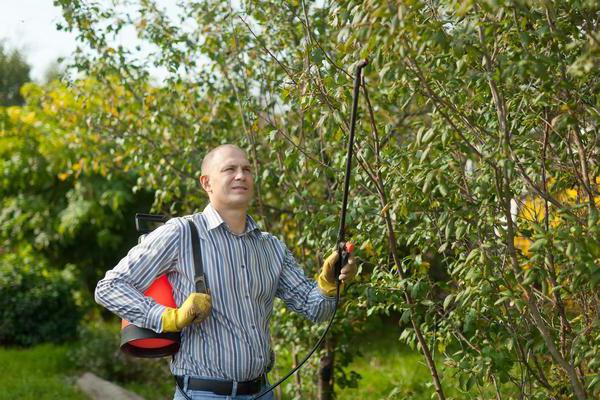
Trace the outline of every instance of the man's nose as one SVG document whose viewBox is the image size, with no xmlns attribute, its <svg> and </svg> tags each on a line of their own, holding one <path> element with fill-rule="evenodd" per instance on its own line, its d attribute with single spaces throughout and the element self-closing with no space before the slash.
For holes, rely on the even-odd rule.
<svg viewBox="0 0 600 400">
<path fill-rule="evenodd" d="M 236 171 L 235 178 L 237 180 L 241 180 L 245 179 L 245 174 L 243 169 L 242 168 L 238 168 Z"/>
</svg>

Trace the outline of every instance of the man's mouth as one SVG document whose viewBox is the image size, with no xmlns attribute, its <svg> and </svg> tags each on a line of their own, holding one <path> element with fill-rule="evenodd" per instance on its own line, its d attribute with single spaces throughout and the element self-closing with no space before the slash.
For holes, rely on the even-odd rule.
<svg viewBox="0 0 600 400">
<path fill-rule="evenodd" d="M 233 187 L 232 190 L 248 191 L 247 190 L 247 188 L 245 187 L 239 186 L 235 186 L 237 187 Z"/>
</svg>

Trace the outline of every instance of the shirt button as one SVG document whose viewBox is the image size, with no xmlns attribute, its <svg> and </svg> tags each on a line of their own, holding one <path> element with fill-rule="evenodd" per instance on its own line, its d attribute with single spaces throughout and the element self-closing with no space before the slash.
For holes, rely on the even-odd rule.
<svg viewBox="0 0 600 400">
<path fill-rule="evenodd" d="M 252 329 L 256 329 L 256 328 L 253 324 L 251 327 Z"/>
<path fill-rule="evenodd" d="M 248 299 L 249 297 L 249 295 L 245 295 L 245 298 Z"/>
<path fill-rule="evenodd" d="M 245 268 L 245 264 L 244 266 L 242 263 L 241 268 Z"/>
</svg>

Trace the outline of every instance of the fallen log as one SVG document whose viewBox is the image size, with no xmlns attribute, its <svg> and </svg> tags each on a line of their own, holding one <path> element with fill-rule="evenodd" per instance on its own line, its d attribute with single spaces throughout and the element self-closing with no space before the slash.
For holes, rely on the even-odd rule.
<svg viewBox="0 0 600 400">
<path fill-rule="evenodd" d="M 144 400 L 144 398 L 117 385 L 101 378 L 92 373 L 86 372 L 76 382 L 77 387 L 83 392 L 92 400 L 104 400 L 108 399 L 115 400 Z"/>
</svg>

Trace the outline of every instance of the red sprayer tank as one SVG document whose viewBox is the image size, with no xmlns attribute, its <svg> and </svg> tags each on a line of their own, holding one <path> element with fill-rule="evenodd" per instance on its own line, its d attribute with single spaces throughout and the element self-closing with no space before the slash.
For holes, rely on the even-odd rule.
<svg viewBox="0 0 600 400">
<path fill-rule="evenodd" d="M 179 350 L 180 344 L 180 333 L 158 333 L 146 328 L 141 328 L 125 320 L 122 320 L 121 327 L 121 350 L 126 353 L 138 357 L 151 358 L 167 356 L 175 354 Z M 158 277 L 143 294 L 152 298 L 158 303 L 171 308 L 177 308 L 173 295 L 172 287 L 166 274 Z M 136 228 L 138 232 L 146 234 L 162 224 L 166 221 L 165 217 L 161 215 L 147 214 L 137 213 L 135 217 Z M 146 235 L 143 235 L 139 239 L 140 243 Z"/>
<path fill-rule="evenodd" d="M 180 333 L 157 333 L 148 329 L 138 327 L 122 319 L 121 330 L 121 350 L 128 354 L 138 357 L 144 357 L 148 358 L 161 357 L 171 355 L 178 351 L 180 343 Z M 171 286 L 166 275 L 162 275 L 154 281 L 152 285 L 144 292 L 145 295 L 151 297 L 158 303 L 171 308 L 177 308 L 173 295 Z"/>
</svg>

